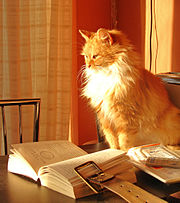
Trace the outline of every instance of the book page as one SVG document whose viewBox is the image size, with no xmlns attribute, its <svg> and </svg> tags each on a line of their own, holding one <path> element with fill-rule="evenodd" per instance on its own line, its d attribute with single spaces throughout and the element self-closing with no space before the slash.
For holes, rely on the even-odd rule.
<svg viewBox="0 0 180 203">
<path fill-rule="evenodd" d="M 152 144 L 148 145 L 144 145 L 136 147 L 129 149 L 127 154 L 132 160 L 133 164 L 139 168 L 140 169 L 156 178 L 165 183 L 171 183 L 180 182 L 180 173 L 179 164 L 177 164 L 179 161 L 179 155 L 175 152 L 169 149 L 162 145 L 158 144 Z M 151 157 L 154 165 L 149 165 L 150 161 Z M 174 167 L 178 166 L 177 167 L 177 168 Z M 175 164 L 176 161 L 176 166 Z"/>
<path fill-rule="evenodd" d="M 137 147 L 134 147 L 128 150 L 128 153 L 127 153 L 131 159 L 136 161 L 139 162 L 140 162 L 149 166 L 157 166 L 168 167 L 172 167 L 179 168 L 180 166 L 180 157 L 176 152 L 171 150 L 164 146 L 159 144 L 153 144 L 149 145 L 145 145 Z"/>
<path fill-rule="evenodd" d="M 12 148 L 23 156 L 32 167 L 35 171 L 37 174 L 39 169 L 39 168 L 46 165 L 62 161 L 69 159 L 87 154 L 86 152 L 74 144 L 68 141 L 60 140 L 58 141 L 45 141 L 29 143 L 17 144 L 12 145 Z"/>
<path fill-rule="evenodd" d="M 138 167 L 140 169 L 152 176 L 156 178 L 162 182 L 167 183 L 173 183 L 180 182 L 180 169 L 176 168 L 164 167 L 151 167 L 147 166 L 144 164 L 138 162 L 134 162 L 134 165 Z"/>
<path fill-rule="evenodd" d="M 26 176 L 35 180 L 36 182 L 38 178 L 38 177 L 34 170 L 33 170 L 31 166 L 21 155 L 17 156 L 15 154 L 11 154 L 9 155 L 8 164 L 8 171 L 14 173 Z"/>
<path fill-rule="evenodd" d="M 93 160 L 96 164 L 100 165 L 105 162 L 115 157 L 125 155 L 125 154 L 123 151 L 114 149 L 107 149 L 105 150 L 104 150 L 89 154 L 79 157 L 78 157 L 64 161 L 58 163 L 52 164 L 47 167 L 42 167 L 39 172 L 39 176 L 43 175 L 44 171 L 44 169 L 47 173 L 49 168 L 49 171 L 56 171 L 56 173 L 61 174 L 64 178 L 69 180 L 73 178 L 77 174 L 74 172 L 74 168 L 79 165 L 88 161 L 92 161 Z"/>
<path fill-rule="evenodd" d="M 75 172 L 74 169 L 77 166 L 88 161 L 93 161 L 104 171 L 110 174 L 115 175 L 119 178 L 124 178 L 129 181 L 136 182 L 135 172 L 131 170 L 133 166 L 129 161 L 129 158 L 124 151 L 115 149 L 107 149 L 101 151 L 92 153 L 57 163 L 46 166 L 40 168 L 38 175 L 40 179 L 42 185 L 69 196 L 78 198 L 83 197 L 89 195 L 93 193 L 92 191 Z M 91 175 L 94 171 L 90 170 L 93 168 L 89 168 L 85 172 L 87 176 Z"/>
</svg>

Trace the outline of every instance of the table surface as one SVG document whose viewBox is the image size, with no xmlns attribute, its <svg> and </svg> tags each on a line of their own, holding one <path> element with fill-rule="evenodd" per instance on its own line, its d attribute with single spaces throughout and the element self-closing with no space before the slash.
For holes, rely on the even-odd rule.
<svg viewBox="0 0 180 203">
<path fill-rule="evenodd" d="M 29 179 L 16 174 L 8 173 L 7 168 L 8 156 L 0 156 L 0 203 L 26 203 L 30 202 L 37 203 L 35 202 L 42 203 L 40 202 L 47 203 L 57 203 L 55 202 L 64 203 L 75 203 L 73 202 L 83 203 L 87 202 L 92 203 L 96 202 L 100 203 L 119 202 L 126 202 L 116 195 L 111 192 L 107 191 L 102 194 L 98 195 L 92 195 L 88 197 L 82 198 L 75 200 L 62 194 L 56 192 L 45 187 L 40 186 L 33 181 Z M 168 185 L 161 182 L 147 174 L 139 170 L 136 170 L 137 182 L 136 184 L 147 191 L 171 202 L 172 198 L 173 198 L 173 202 L 180 202 L 172 197 L 170 197 L 170 194 L 180 191 L 180 183 Z M 89 153 L 101 150 L 108 147 L 103 144 L 97 143 L 99 144 L 80 146 Z"/>
</svg>

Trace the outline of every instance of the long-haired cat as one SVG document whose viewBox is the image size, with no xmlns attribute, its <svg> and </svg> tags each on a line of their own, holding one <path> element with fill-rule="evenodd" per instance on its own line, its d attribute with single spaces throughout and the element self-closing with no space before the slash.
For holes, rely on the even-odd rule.
<svg viewBox="0 0 180 203">
<path fill-rule="evenodd" d="M 122 32 L 115 30 L 108 30 L 100 28 L 96 33 L 80 30 L 81 35 L 86 41 L 82 53 L 83 56 L 84 54 L 86 66 L 83 75 L 85 75 L 85 84 L 83 90 L 82 95 L 88 98 L 91 105 L 96 112 L 102 130 L 111 148 L 114 148 L 126 150 L 131 147 L 151 143 L 159 142 L 165 145 L 176 146 L 180 144 L 180 110 L 173 105 L 170 101 L 167 93 L 161 80 L 148 71 L 143 68 L 138 56 L 133 47 L 127 38 Z"/>
</svg>

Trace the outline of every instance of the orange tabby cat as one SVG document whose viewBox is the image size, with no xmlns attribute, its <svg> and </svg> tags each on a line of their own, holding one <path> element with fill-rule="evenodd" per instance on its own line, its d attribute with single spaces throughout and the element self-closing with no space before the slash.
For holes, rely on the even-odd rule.
<svg viewBox="0 0 180 203">
<path fill-rule="evenodd" d="M 126 150 L 131 147 L 150 143 L 159 142 L 165 145 L 175 146 L 180 144 L 180 110 L 175 107 L 169 100 L 167 93 L 160 79 L 155 76 L 143 68 L 137 54 L 134 50 L 130 42 L 122 32 L 115 30 L 107 30 L 101 28 L 95 33 L 80 30 L 81 35 L 85 38 L 86 42 L 83 48 L 82 55 L 84 54 L 86 66 L 83 74 L 85 77 L 85 84 L 82 95 L 88 98 L 92 107 L 95 109 L 101 128 L 111 148 L 116 148 Z"/>
</svg>

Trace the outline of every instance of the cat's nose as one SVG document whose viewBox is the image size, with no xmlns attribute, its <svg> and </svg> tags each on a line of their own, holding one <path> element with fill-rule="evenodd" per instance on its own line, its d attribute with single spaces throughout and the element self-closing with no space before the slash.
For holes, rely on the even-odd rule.
<svg viewBox="0 0 180 203">
<path fill-rule="evenodd" d="M 89 68 L 91 67 L 91 63 L 86 63 L 86 67 Z"/>
<path fill-rule="evenodd" d="M 87 68 L 89 68 L 93 65 L 93 61 L 91 60 L 87 61 L 86 64 Z"/>
</svg>

